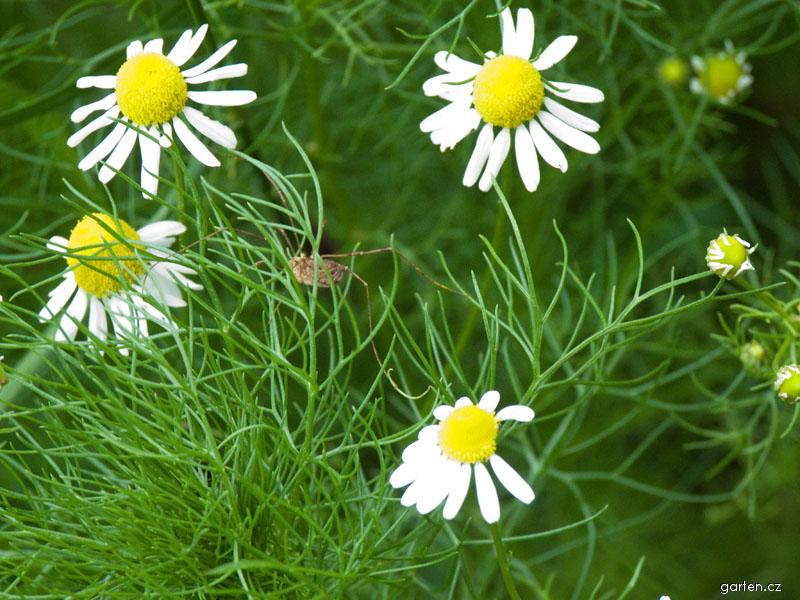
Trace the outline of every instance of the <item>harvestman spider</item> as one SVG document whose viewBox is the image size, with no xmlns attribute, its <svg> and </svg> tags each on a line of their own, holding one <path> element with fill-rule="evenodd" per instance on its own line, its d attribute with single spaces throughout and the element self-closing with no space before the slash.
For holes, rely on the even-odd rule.
<svg viewBox="0 0 800 600">
<path fill-rule="evenodd" d="M 373 332 L 373 320 L 371 308 L 371 298 L 369 284 L 351 268 L 332 259 L 359 257 L 377 254 L 388 253 L 395 254 L 407 263 L 418 273 L 438 288 L 460 295 L 464 294 L 436 280 L 426 273 L 415 263 L 400 251 L 392 247 L 386 247 L 346 253 L 322 254 L 318 256 L 322 263 L 314 257 L 307 256 L 301 252 L 302 244 L 296 231 L 292 231 L 295 242 L 294 246 L 286 231 L 282 226 L 277 228 L 286 243 L 287 247 L 293 250 L 297 255 L 289 260 L 289 266 L 296 280 L 300 283 L 307 286 L 313 286 L 315 281 L 318 287 L 327 288 L 340 283 L 346 273 L 350 274 L 364 287 L 366 298 L 368 325 L 370 336 Z M 261 171 L 275 191 L 284 207 L 290 213 L 289 206 L 282 192 L 275 182 L 268 173 Z M 372 338 L 370 344 L 378 364 L 383 368 L 383 362 Z M 294 227 L 294 220 L 289 213 L 289 219 Z"/>
</svg>

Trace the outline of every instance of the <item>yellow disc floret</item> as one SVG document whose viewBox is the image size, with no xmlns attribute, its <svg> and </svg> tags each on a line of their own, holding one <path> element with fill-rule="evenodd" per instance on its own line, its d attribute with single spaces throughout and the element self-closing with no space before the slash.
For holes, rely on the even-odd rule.
<svg viewBox="0 0 800 600">
<path fill-rule="evenodd" d="M 737 61 L 734 56 L 724 56 L 713 56 L 707 59 L 706 67 L 700 78 L 703 85 L 710 95 L 718 99 L 726 98 L 738 91 L 738 84 L 739 80 L 744 74 L 743 68 Z"/>
<path fill-rule="evenodd" d="M 498 422 L 493 413 L 485 411 L 475 405 L 471 405 L 454 409 L 446 419 L 441 423 L 439 433 L 439 444 L 445 456 L 462 463 L 476 463 L 485 461 L 495 453 Z"/>
<path fill-rule="evenodd" d="M 477 75 L 474 82 L 474 106 L 485 122 L 502 127 L 513 128 L 529 121 L 539 112 L 544 98 L 544 85 L 539 71 L 533 67 L 531 63 L 521 57 L 502 55 L 489 60 Z"/>
<path fill-rule="evenodd" d="M 144 273 L 144 266 L 140 259 L 136 257 L 134 251 L 139 245 L 126 244 L 123 240 L 133 242 L 141 239 L 136 231 L 126 222 L 101 213 L 86 216 L 78 222 L 71 232 L 68 244 L 68 252 L 73 255 L 66 258 L 67 263 L 74 273 L 77 285 L 89 294 L 101 298 L 111 293 L 120 291 L 122 279 L 130 283 L 134 277 Z"/>
<path fill-rule="evenodd" d="M 178 67 L 164 55 L 152 52 L 145 52 L 132 57 L 123 64 L 117 73 L 116 90 L 117 102 L 122 113 L 137 125 L 144 126 L 166 123 L 182 111 L 187 99 L 187 84 Z"/>
</svg>

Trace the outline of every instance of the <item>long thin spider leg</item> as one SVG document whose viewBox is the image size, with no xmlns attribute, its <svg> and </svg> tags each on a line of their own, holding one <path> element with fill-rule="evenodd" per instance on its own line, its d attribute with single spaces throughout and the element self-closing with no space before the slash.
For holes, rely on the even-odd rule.
<svg viewBox="0 0 800 600">
<path fill-rule="evenodd" d="M 415 270 L 419 274 L 436 286 L 447 291 L 464 296 L 463 292 L 452 288 L 440 282 L 429 275 L 412 260 L 401 251 L 395 248 L 389 247 L 385 247 L 375 249 L 359 251 L 355 251 L 350 253 L 330 254 L 320 255 L 324 258 L 343 258 L 355 256 L 364 256 L 388 252 L 395 253 L 399 256 Z"/>
</svg>

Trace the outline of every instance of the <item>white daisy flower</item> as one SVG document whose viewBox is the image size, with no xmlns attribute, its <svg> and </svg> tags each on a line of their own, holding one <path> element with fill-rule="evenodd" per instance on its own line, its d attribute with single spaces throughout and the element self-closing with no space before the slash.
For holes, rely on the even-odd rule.
<svg viewBox="0 0 800 600">
<path fill-rule="evenodd" d="M 207 116 L 186 102 L 212 106 L 240 106 L 256 100 L 256 93 L 248 90 L 194 91 L 191 86 L 224 79 L 245 76 L 248 65 L 241 63 L 214 68 L 236 46 L 237 40 L 230 40 L 207 58 L 193 67 L 181 70 L 200 47 L 207 30 L 206 23 L 195 32 L 185 30 L 169 54 L 163 55 L 163 39 L 154 39 L 143 44 L 138 40 L 127 46 L 127 59 L 115 75 L 88 76 L 79 78 L 76 87 L 114 90 L 105 97 L 75 110 L 70 117 L 74 123 L 81 123 L 91 114 L 101 110 L 105 112 L 74 133 L 66 143 L 73 148 L 95 131 L 116 124 L 111 131 L 78 165 L 81 170 L 89 170 L 101 161 L 105 161 L 99 172 L 99 180 L 104 183 L 110 181 L 128 158 L 138 139 L 142 159 L 141 182 L 145 198 L 157 193 L 160 156 L 160 146 L 170 147 L 174 134 L 198 161 L 210 167 L 218 167 L 220 162 L 191 130 L 186 122 L 209 139 L 227 148 L 236 147 L 236 136 L 230 128 Z"/>
<path fill-rule="evenodd" d="M 706 262 L 709 269 L 720 277 L 731 280 L 747 270 L 755 270 L 748 257 L 757 249 L 737 234 L 730 235 L 725 232 L 710 241 L 707 249 Z"/>
<path fill-rule="evenodd" d="M 751 65 L 747 61 L 746 53 L 736 51 L 731 41 L 727 40 L 725 44 L 726 50 L 704 58 L 693 56 L 691 62 L 697 76 L 690 80 L 690 89 L 697 94 L 707 94 L 721 104 L 730 104 L 739 94 L 752 85 Z"/>
<path fill-rule="evenodd" d="M 494 415 L 500 398 L 498 391 L 490 391 L 484 394 L 477 405 L 473 405 L 469 398 L 461 397 L 454 406 L 440 405 L 432 413 L 440 423 L 422 428 L 416 441 L 405 448 L 402 456 L 403 462 L 390 476 L 390 484 L 395 488 L 407 487 L 401 498 L 401 504 L 407 507 L 414 506 L 422 514 L 427 514 L 444 502 L 443 515 L 445 519 L 453 519 L 460 509 L 468 492 L 473 470 L 478 501 L 482 516 L 487 523 L 496 523 L 501 515 L 496 487 L 484 463 L 488 461 L 496 477 L 513 496 L 527 504 L 533 501 L 534 493 L 529 485 L 509 464 L 496 454 L 496 439 L 500 422 L 508 420 L 528 422 L 534 418 L 534 410 L 522 405 L 507 406 Z"/>
<path fill-rule="evenodd" d="M 510 8 L 501 12 L 503 53 L 499 56 L 488 52 L 482 65 L 470 62 L 444 51 L 438 52 L 433 59 L 446 73 L 427 80 L 422 87 L 425 95 L 441 97 L 451 103 L 421 121 L 420 127 L 442 151 L 452 148 L 483 123 L 463 178 L 463 184 L 469 188 L 477 182 L 481 191 L 488 191 L 499 172 L 509 152 L 513 133 L 517 166 L 527 191 L 536 191 L 540 180 L 538 154 L 550 165 L 566 173 L 568 164 L 564 153 L 554 141 L 553 137 L 582 152 L 593 154 L 599 151 L 599 143 L 585 132 L 598 132 L 599 124 L 556 101 L 555 97 L 579 103 L 597 103 L 604 100 L 604 92 L 589 86 L 543 79 L 542 73 L 563 59 L 572 49 L 577 41 L 577 36 L 560 36 L 531 61 L 534 38 L 534 18 L 530 9 L 519 9 L 515 25 Z"/>
<path fill-rule="evenodd" d="M 186 277 L 197 273 L 192 269 L 171 261 L 176 255 L 167 249 L 187 228 L 177 221 L 161 221 L 150 224 L 136 231 L 126 221 L 101 213 L 84 216 L 72 230 L 69 239 L 58 236 L 50 237 L 48 249 L 64 254 L 69 268 L 63 276 L 63 281 L 49 293 L 49 300 L 38 315 L 42 322 L 52 320 L 66 307 L 59 321 L 59 328 L 55 335 L 55 341 L 74 340 L 81 322 L 88 313 L 88 329 L 91 334 L 103 341 L 109 336 L 109 318 L 118 338 L 148 335 L 148 318 L 167 329 L 175 326 L 170 318 L 144 298 L 151 295 L 162 307 L 186 307 L 178 284 L 197 290 L 203 287 Z M 127 355 L 127 349 L 121 347 L 120 352 Z M 148 256 L 141 256 L 139 250 Z"/>
</svg>

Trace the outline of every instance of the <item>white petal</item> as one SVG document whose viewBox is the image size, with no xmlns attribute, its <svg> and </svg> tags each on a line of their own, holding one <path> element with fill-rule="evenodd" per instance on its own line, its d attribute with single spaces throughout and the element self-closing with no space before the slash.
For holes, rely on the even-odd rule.
<svg viewBox="0 0 800 600">
<path fill-rule="evenodd" d="M 597 122 L 572 110 L 553 100 L 546 97 L 543 102 L 549 112 L 562 121 L 571 126 L 582 131 L 589 132 L 594 132 L 598 131 L 600 127 Z"/>
<path fill-rule="evenodd" d="M 447 466 L 454 464 L 443 459 L 441 462 L 437 461 L 436 465 L 431 466 L 425 477 L 425 493 L 420 495 L 417 504 L 417 509 L 421 515 L 427 514 L 440 505 L 445 499 L 449 492 L 451 475 L 452 469 Z"/>
<path fill-rule="evenodd" d="M 195 135 L 191 131 L 177 116 L 172 121 L 176 134 L 183 144 L 190 152 L 194 156 L 202 163 L 210 167 L 218 167 L 221 163 Z"/>
<path fill-rule="evenodd" d="M 459 408 L 467 406 L 472 406 L 472 402 L 470 398 L 463 396 L 458 399 L 455 403 L 454 407 Z"/>
<path fill-rule="evenodd" d="M 116 175 L 116 171 L 120 170 L 123 164 L 129 156 L 137 140 L 138 134 L 135 129 L 131 128 L 126 130 L 121 140 L 100 170 L 97 178 L 103 183 L 107 183 Z"/>
<path fill-rule="evenodd" d="M 431 114 L 420 123 L 420 129 L 422 132 L 429 133 L 456 123 L 465 116 L 469 109 L 469 104 L 464 102 L 452 102 Z"/>
<path fill-rule="evenodd" d="M 483 463 L 477 463 L 474 465 L 475 473 L 475 481 L 478 501 L 482 516 L 487 523 L 491 524 L 497 522 L 500 516 L 499 501 L 495 487 L 487 470 Z"/>
<path fill-rule="evenodd" d="M 509 152 L 511 141 L 510 130 L 507 128 L 503 128 L 493 141 L 486 167 L 477 187 L 482 191 L 487 191 L 491 188 L 492 182 L 497 176 Z"/>
<path fill-rule="evenodd" d="M 560 36 L 547 46 L 533 65 L 538 71 L 543 71 L 553 66 L 566 57 L 576 44 L 578 37 L 573 35 L 567 35 L 565 36 Z"/>
<path fill-rule="evenodd" d="M 567 172 L 568 163 L 566 157 L 563 152 L 552 139 L 549 134 L 545 131 L 537 121 L 531 120 L 529 127 L 532 139 L 536 148 L 541 156 L 547 163 L 563 172 Z"/>
<path fill-rule="evenodd" d="M 182 72 L 183 78 L 190 78 L 203 73 L 217 64 L 224 59 L 237 43 L 237 40 L 230 40 L 206 59 L 194 67 L 193 67 Z"/>
<path fill-rule="evenodd" d="M 193 290 L 202 290 L 203 288 L 202 284 L 197 283 L 191 280 L 179 271 L 182 267 L 174 264 L 165 264 L 163 267 L 164 272 L 167 273 L 170 278 L 177 283 Z M 196 274 L 193 271 L 192 274 Z"/>
<path fill-rule="evenodd" d="M 526 504 L 531 503 L 535 497 L 533 490 L 527 482 L 505 461 L 496 454 L 490 457 L 489 461 L 496 476 L 506 489 L 515 497 Z"/>
<path fill-rule="evenodd" d="M 59 253 L 63 253 L 67 250 L 68 246 L 68 240 L 61 236 L 52 236 L 48 241 L 46 246 L 48 250 L 54 251 Z"/>
<path fill-rule="evenodd" d="M 516 33 L 514 27 L 511 8 L 505 8 L 500 15 L 501 21 L 503 55 L 504 54 L 514 54 L 514 50 L 516 49 Z"/>
<path fill-rule="evenodd" d="M 166 329 L 172 328 L 174 324 L 164 313 L 154 307 L 139 296 L 132 296 L 133 302 L 140 314 L 144 313 L 142 316 L 146 317 L 155 322 Z M 143 335 L 147 335 L 147 328 L 146 323 L 142 326 Z"/>
<path fill-rule="evenodd" d="M 151 52 L 159 54 L 163 54 L 163 39 L 157 38 L 158 39 L 153 39 L 145 43 L 143 50 L 146 52 Z"/>
<path fill-rule="evenodd" d="M 60 322 L 59 328 L 54 337 L 56 341 L 74 340 L 78 330 L 79 324 L 85 315 L 88 304 L 88 294 L 82 290 L 78 290 Z"/>
<path fill-rule="evenodd" d="M 528 128 L 523 125 L 519 125 L 515 131 L 515 152 L 518 169 L 526 189 L 530 192 L 535 191 L 538 187 L 540 179 L 540 173 L 538 159 L 534 145 Z"/>
<path fill-rule="evenodd" d="M 498 421 L 513 420 L 520 422 L 529 422 L 534 418 L 535 414 L 531 408 L 521 405 L 513 405 L 505 407 L 498 412 L 496 416 Z"/>
<path fill-rule="evenodd" d="M 478 407 L 486 412 L 492 413 L 496 408 L 498 404 L 500 399 L 500 395 L 498 391 L 491 390 L 483 394 L 478 403 Z"/>
<path fill-rule="evenodd" d="M 116 95 L 114 91 L 112 93 L 95 102 L 80 107 L 73 112 L 70 118 L 73 123 L 78 123 L 83 121 L 87 116 L 93 112 L 100 110 L 106 111 L 116 104 Z"/>
<path fill-rule="evenodd" d="M 172 125 L 168 122 L 162 125 L 163 134 L 160 139 L 160 144 L 163 148 L 167 148 L 171 147 L 172 143 L 171 139 L 172 137 Z"/>
<path fill-rule="evenodd" d="M 208 117 L 198 110 L 187 105 L 182 112 L 192 126 L 205 136 L 217 143 L 227 148 L 232 149 L 236 147 L 237 142 L 235 134 L 230 128 L 219 122 Z"/>
<path fill-rule="evenodd" d="M 188 98 L 201 104 L 215 106 L 237 106 L 247 104 L 254 101 L 257 97 L 255 92 L 247 90 L 225 90 L 223 91 L 188 91 Z"/>
<path fill-rule="evenodd" d="M 449 520 L 455 517 L 462 506 L 468 492 L 471 476 L 471 466 L 465 463 L 459 465 L 458 470 L 452 478 L 449 495 L 445 504 L 442 515 L 445 519 Z"/>
<path fill-rule="evenodd" d="M 556 95 L 571 101 L 586 103 L 597 103 L 604 101 L 604 95 L 601 90 L 588 86 L 577 84 L 562 82 L 550 81 L 546 86 L 547 89 Z"/>
<path fill-rule="evenodd" d="M 144 197 L 154 197 L 157 192 L 159 181 L 158 177 L 160 166 L 161 146 L 158 142 L 143 134 L 139 134 L 139 143 L 142 162 L 141 167 L 140 179 Z M 159 138 L 159 134 L 155 127 L 151 126 L 148 130 L 148 134 L 157 140 Z"/>
<path fill-rule="evenodd" d="M 78 165 L 79 169 L 85 171 L 91 168 L 110 154 L 122 138 L 125 133 L 128 129 L 125 122 L 119 122 L 112 130 L 101 142 L 80 161 Z"/>
<path fill-rule="evenodd" d="M 442 421 L 450 415 L 454 409 L 454 407 L 447 405 L 441 405 L 436 407 L 433 412 L 433 416 L 440 421 Z"/>
<path fill-rule="evenodd" d="M 174 237 L 183 234 L 186 230 L 186 226 L 177 221 L 165 220 L 167 221 L 160 221 L 149 224 L 141 228 L 137 232 L 142 241 L 156 243 L 160 242 L 163 238 L 170 237 Z"/>
<path fill-rule="evenodd" d="M 105 309 L 100 299 L 93 296 L 90 300 L 89 315 L 89 330 L 93 335 L 102 340 L 105 340 L 107 336 L 107 319 Z"/>
<path fill-rule="evenodd" d="M 223 79 L 240 77 L 246 75 L 248 68 L 246 64 L 242 63 L 230 65 L 207 71 L 204 73 L 186 79 L 187 84 L 197 84 L 215 81 Z"/>
<path fill-rule="evenodd" d="M 516 39 L 514 45 L 514 51 L 510 53 L 528 60 L 532 54 L 534 39 L 534 19 L 533 14 L 529 9 L 521 8 L 517 11 L 516 30 Z"/>
<path fill-rule="evenodd" d="M 422 88 L 425 95 L 431 97 L 439 97 L 447 100 L 471 103 L 472 99 L 471 96 L 473 88 L 473 82 L 465 82 L 464 78 L 458 75 L 449 73 L 432 77 L 424 82 Z"/>
<path fill-rule="evenodd" d="M 418 439 L 422 441 L 430 444 L 434 444 L 438 442 L 439 426 L 437 425 L 430 425 L 421 429 L 418 435 Z"/>
<path fill-rule="evenodd" d="M 595 139 L 583 132 L 570 126 L 546 111 L 539 111 L 537 117 L 548 131 L 560 140 L 576 149 L 589 154 L 594 154 L 600 151 L 600 147 Z"/>
<path fill-rule="evenodd" d="M 45 306 L 40 311 L 38 315 L 40 320 L 45 321 L 49 320 L 59 313 L 71 298 L 77 287 L 74 277 L 71 271 L 59 285 L 54 288 L 49 294 L 49 299 Z"/>
<path fill-rule="evenodd" d="M 464 175 L 462 183 L 467 187 L 473 186 L 477 181 L 487 161 L 494 137 L 492 125 L 487 123 L 481 130 L 479 134 L 472 154 L 468 162 Z"/>
<path fill-rule="evenodd" d="M 431 135 L 431 141 L 435 144 L 439 146 L 441 151 L 449 150 L 456 145 L 479 126 L 481 118 L 478 112 L 474 109 L 468 109 L 463 114 L 461 118 L 448 126 L 434 131 Z"/>
<path fill-rule="evenodd" d="M 76 83 L 76 87 L 83 89 L 88 88 L 114 89 L 116 85 L 116 75 L 105 75 L 103 76 L 87 76 L 79 78 Z"/>
<path fill-rule="evenodd" d="M 165 276 L 162 265 L 155 265 L 148 274 L 143 284 L 147 292 L 156 299 L 159 304 L 172 307 L 181 307 L 186 306 L 186 302 L 184 301 L 180 290 L 171 277 Z"/>
<path fill-rule="evenodd" d="M 393 471 L 389 479 L 390 485 L 394 488 L 400 488 L 405 487 L 413 482 L 418 477 L 418 472 L 415 467 L 408 463 L 402 463 L 398 468 Z"/>
<path fill-rule="evenodd" d="M 118 337 L 123 338 L 129 337 L 133 333 L 134 327 L 133 319 L 130 308 L 127 301 L 117 296 L 113 296 L 108 300 L 109 311 L 109 315 L 115 331 Z"/>
<path fill-rule="evenodd" d="M 115 105 L 100 116 L 91 121 L 68 138 L 67 143 L 68 147 L 75 147 L 89 135 L 92 133 L 113 123 L 115 118 L 119 115 L 119 107 Z"/>
<path fill-rule="evenodd" d="M 184 32 L 168 55 L 168 57 L 178 68 L 186 63 L 195 53 L 204 39 L 206 32 L 208 28 L 207 24 L 203 24 L 192 36 L 190 29 Z"/>
<path fill-rule="evenodd" d="M 135 40 L 129 44 L 126 50 L 126 55 L 127 59 L 129 59 L 143 51 L 143 46 L 141 40 Z"/>
<path fill-rule="evenodd" d="M 424 484 L 423 480 L 418 478 L 410 484 L 401 497 L 401 505 L 405 507 L 409 507 L 416 504 L 419 496 L 425 492 Z"/>
<path fill-rule="evenodd" d="M 478 64 L 465 60 L 453 54 L 446 51 L 439 51 L 434 56 L 434 62 L 443 70 L 456 75 L 464 80 L 468 79 L 476 75 L 482 67 Z"/>
<path fill-rule="evenodd" d="M 414 464 L 421 463 L 428 463 L 438 452 L 437 448 L 428 443 L 417 440 L 408 446 L 403 450 L 402 457 L 403 462 Z"/>
</svg>

